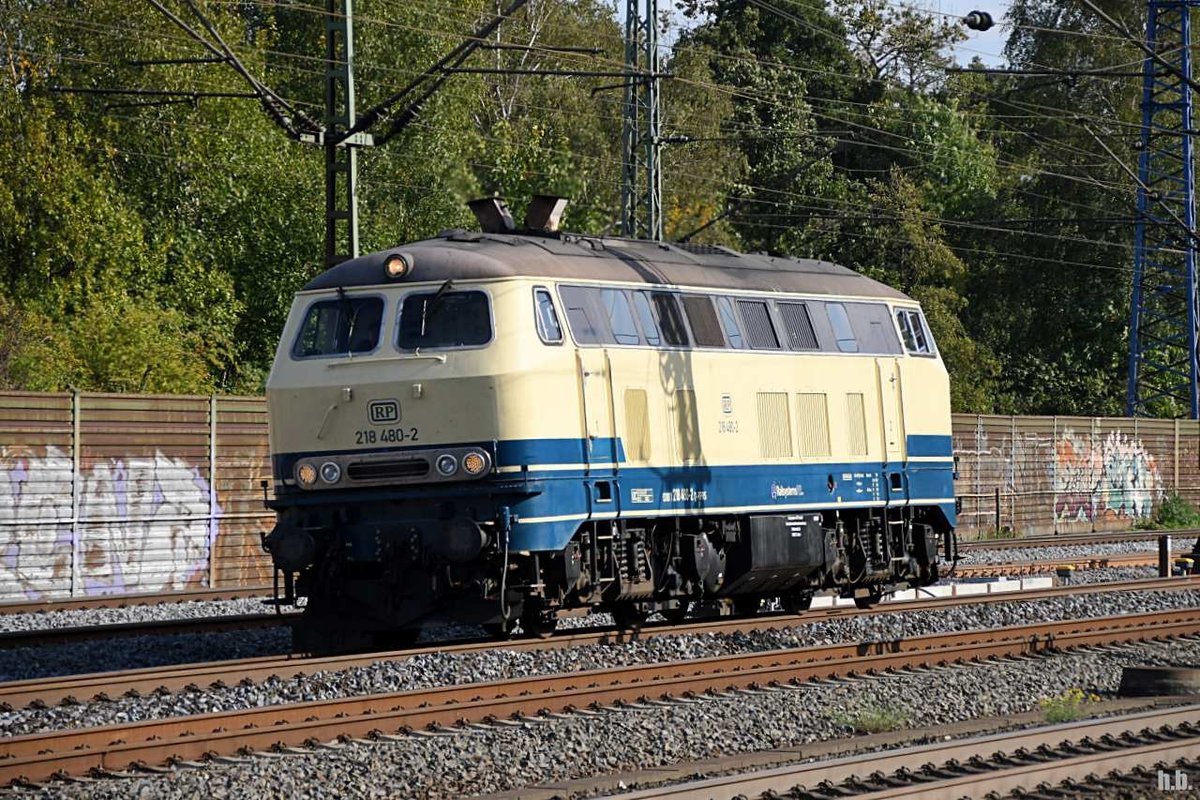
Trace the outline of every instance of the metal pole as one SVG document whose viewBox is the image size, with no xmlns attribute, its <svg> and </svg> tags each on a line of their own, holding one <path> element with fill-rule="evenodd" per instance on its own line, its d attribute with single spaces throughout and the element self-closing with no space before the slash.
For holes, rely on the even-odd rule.
<svg viewBox="0 0 1200 800">
<path fill-rule="evenodd" d="M 1143 64 L 1142 122 L 1139 162 L 1133 286 L 1131 302 L 1127 394 L 1127 415 L 1154 416 L 1169 408 L 1184 409 L 1191 419 L 1200 419 L 1200 377 L 1198 373 L 1196 249 L 1192 134 L 1192 71 L 1190 43 L 1190 11 L 1200 0 L 1148 0 L 1145 51 L 1148 55 Z"/>
<path fill-rule="evenodd" d="M 72 515 L 71 520 L 72 532 L 71 573 L 70 596 L 82 594 L 82 580 L 80 564 L 81 556 L 81 524 L 80 520 L 82 492 L 81 425 L 81 412 L 82 408 L 79 390 L 72 390 Z"/>
<path fill-rule="evenodd" d="M 208 488 L 209 492 L 208 529 L 209 554 L 208 573 L 208 587 L 214 590 L 217 586 L 216 561 L 216 540 L 218 532 L 217 509 L 217 414 L 218 410 L 217 399 L 215 395 L 210 395 L 208 407 L 209 427 L 209 446 L 208 450 L 209 460 Z"/>
<path fill-rule="evenodd" d="M 339 136 L 354 127 L 356 120 L 353 69 L 353 45 L 352 0 L 326 0 L 326 6 L 325 151 L 326 211 L 325 262 L 327 268 L 359 255 L 357 200 L 357 145 L 350 139 L 338 145 Z"/>
<path fill-rule="evenodd" d="M 627 0 L 625 24 L 625 67 L 629 73 L 640 73 L 641 77 L 633 77 L 625 84 L 622 135 L 621 234 L 630 238 L 646 238 L 657 241 L 662 239 L 660 81 L 657 24 L 658 0 L 645 0 L 644 15 L 641 0 Z"/>
<path fill-rule="evenodd" d="M 658 0 L 646 0 L 645 37 L 645 70 L 650 76 L 644 79 L 646 106 L 644 114 L 647 124 L 642 145 L 645 151 L 646 171 L 646 237 L 654 241 L 661 241 L 663 236 L 660 156 L 661 150 L 660 91 L 658 37 L 657 31 L 658 11 Z"/>
</svg>

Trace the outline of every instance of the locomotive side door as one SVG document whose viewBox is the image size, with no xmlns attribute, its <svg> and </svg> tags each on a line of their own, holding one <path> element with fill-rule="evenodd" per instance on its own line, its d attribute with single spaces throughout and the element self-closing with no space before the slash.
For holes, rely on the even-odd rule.
<svg viewBox="0 0 1200 800">
<path fill-rule="evenodd" d="M 584 456 L 585 472 L 590 479 L 609 480 L 615 477 L 617 464 L 619 460 L 618 441 L 615 426 L 615 410 L 612 377 L 612 364 L 608 349 L 601 347 L 581 347 L 576 349 L 579 384 L 581 426 L 584 442 Z M 603 502 L 605 493 L 602 489 L 593 494 Z M 611 499 L 612 495 L 610 486 L 607 497 Z"/>
<path fill-rule="evenodd" d="M 884 448 L 884 460 L 890 469 L 899 469 L 904 458 L 904 413 L 899 360 L 895 358 L 878 358 L 876 362 Z"/>
</svg>

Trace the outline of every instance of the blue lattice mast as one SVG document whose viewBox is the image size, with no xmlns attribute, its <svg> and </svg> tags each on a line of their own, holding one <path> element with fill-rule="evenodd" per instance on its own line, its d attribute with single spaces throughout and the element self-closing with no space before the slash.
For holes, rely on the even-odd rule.
<svg viewBox="0 0 1200 800">
<path fill-rule="evenodd" d="M 1200 418 L 1197 366 L 1197 307 L 1194 178 L 1192 148 L 1192 93 L 1189 12 L 1200 0 L 1149 0 L 1142 108 L 1143 116 L 1139 161 L 1134 276 L 1131 309 L 1127 413 L 1132 416 L 1180 416 L 1182 412 L 1194 419 Z"/>
</svg>

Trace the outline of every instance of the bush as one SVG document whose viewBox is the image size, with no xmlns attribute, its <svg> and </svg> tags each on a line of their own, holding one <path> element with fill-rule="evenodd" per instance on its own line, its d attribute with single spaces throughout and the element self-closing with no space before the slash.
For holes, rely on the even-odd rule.
<svg viewBox="0 0 1200 800">
<path fill-rule="evenodd" d="M 1175 492 L 1166 496 L 1158 505 L 1147 527 L 1153 529 L 1171 529 L 1194 528 L 1200 527 L 1200 512 Z"/>
<path fill-rule="evenodd" d="M 1101 700 L 1098 695 L 1085 693 L 1082 689 L 1076 687 L 1054 697 L 1044 697 L 1039 700 L 1039 706 L 1042 710 L 1046 721 L 1053 723 L 1073 721 L 1085 715 L 1085 705 Z"/>
</svg>

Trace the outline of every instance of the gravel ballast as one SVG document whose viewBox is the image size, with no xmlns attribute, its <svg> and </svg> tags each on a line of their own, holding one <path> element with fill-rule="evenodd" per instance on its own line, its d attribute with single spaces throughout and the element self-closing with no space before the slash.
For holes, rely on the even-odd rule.
<svg viewBox="0 0 1200 800">
<path fill-rule="evenodd" d="M 662 636 L 626 643 L 584 646 L 544 651 L 491 650 L 466 654 L 420 654 L 407 659 L 296 678 L 274 678 L 249 686 L 240 685 L 134 698 L 123 697 L 112 700 L 39 709 L 29 708 L 0 712 L 0 735 L 16 735 L 63 727 L 77 727 L 264 706 L 273 704 L 398 691 L 637 664 L 692 660 L 707 657 L 857 641 L 878 641 L 963 630 L 1192 607 L 1200 600 L 1200 592 L 1192 591 L 1116 593 L 1071 596 L 1035 601 L 1019 601 L 818 621 L 787 629 L 724 634 Z M 12 651 L 0 655 L 11 660 Z"/>
<path fill-rule="evenodd" d="M 864 715 L 885 711 L 912 727 L 947 724 L 975 717 L 1008 715 L 1038 709 L 1038 698 L 1058 696 L 1074 687 L 1105 695 L 1116 689 L 1123 665 L 1200 663 L 1200 641 L 1187 640 L 1025 660 L 997 662 L 878 677 L 851 682 L 808 684 L 798 688 L 700 698 L 692 701 L 571 715 L 519 726 L 481 726 L 431 736 L 411 735 L 374 743 L 352 743 L 336 749 L 278 757 L 252 757 L 240 764 L 187 769 L 165 775 L 48 786 L 37 796 L 69 798 L 217 798 L 418 797 L 451 798 L 611 772 L 645 768 L 742 752 L 764 750 L 847 736 Z"/>
</svg>

